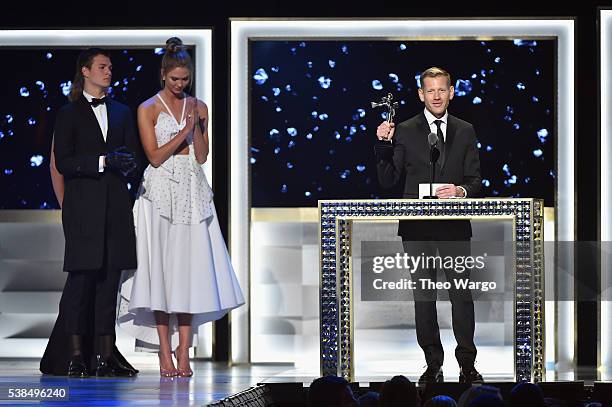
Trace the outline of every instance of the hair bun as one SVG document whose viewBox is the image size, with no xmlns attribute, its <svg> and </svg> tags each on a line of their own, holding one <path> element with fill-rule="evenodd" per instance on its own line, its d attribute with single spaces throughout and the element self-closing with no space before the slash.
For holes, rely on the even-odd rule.
<svg viewBox="0 0 612 407">
<path fill-rule="evenodd" d="M 182 40 L 180 38 L 176 37 L 170 37 L 166 42 L 166 51 L 173 53 L 179 52 L 180 51 L 184 49 Z"/>
</svg>

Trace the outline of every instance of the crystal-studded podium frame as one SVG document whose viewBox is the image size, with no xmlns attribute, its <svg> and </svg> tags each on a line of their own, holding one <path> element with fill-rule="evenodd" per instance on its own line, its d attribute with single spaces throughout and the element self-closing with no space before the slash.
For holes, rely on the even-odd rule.
<svg viewBox="0 0 612 407">
<path fill-rule="evenodd" d="M 486 199 L 409 200 L 349 200 L 319 201 L 320 245 L 320 363 L 322 375 L 339 375 L 353 382 L 354 378 L 354 356 L 353 341 L 351 231 L 353 221 L 412 219 L 456 219 L 509 220 L 513 222 L 515 282 L 514 308 L 514 381 L 541 381 L 544 376 L 544 291 L 543 215 L 544 205 L 541 199 L 514 198 Z"/>
</svg>

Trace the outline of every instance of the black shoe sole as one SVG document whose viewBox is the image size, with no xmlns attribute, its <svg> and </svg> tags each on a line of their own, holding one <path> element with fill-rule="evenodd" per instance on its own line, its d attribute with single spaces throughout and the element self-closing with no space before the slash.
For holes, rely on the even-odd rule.
<svg viewBox="0 0 612 407">
<path fill-rule="evenodd" d="M 123 373 L 115 372 L 114 375 L 116 377 L 136 377 L 137 374 L 134 372 L 127 372 Z"/>
<path fill-rule="evenodd" d="M 67 377 L 70 378 L 86 378 L 90 377 L 89 374 L 68 374 Z"/>
<path fill-rule="evenodd" d="M 97 377 L 114 377 L 116 376 L 115 372 L 109 369 L 99 370 L 101 371 L 96 370 L 93 374 Z"/>
<path fill-rule="evenodd" d="M 435 380 L 431 381 L 422 380 L 424 381 L 419 380 L 418 383 L 420 385 L 432 384 L 437 383 L 442 383 L 444 382 L 444 378 L 442 375 L 435 378 Z"/>
<path fill-rule="evenodd" d="M 459 379 L 459 383 L 472 384 L 482 384 L 486 382 L 482 379 L 472 381 L 468 381 L 463 378 L 460 377 Z"/>
</svg>

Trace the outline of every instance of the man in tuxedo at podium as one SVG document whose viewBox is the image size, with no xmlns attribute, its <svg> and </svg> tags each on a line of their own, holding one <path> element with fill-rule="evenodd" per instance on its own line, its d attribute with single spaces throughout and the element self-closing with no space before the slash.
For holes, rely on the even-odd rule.
<svg viewBox="0 0 612 407">
<path fill-rule="evenodd" d="M 137 372 L 122 356 L 115 347 L 115 326 L 117 294 L 121 270 L 136 268 L 135 232 L 132 211 L 133 202 L 127 183 L 137 186 L 137 175 L 141 166 L 140 147 L 130 108 L 109 98 L 106 93 L 111 83 L 112 67 L 109 54 L 102 49 L 92 48 L 82 52 L 77 59 L 77 69 L 69 98 L 71 102 L 58 111 L 54 131 L 54 163 L 63 177 L 65 189 L 60 201 L 65 242 L 64 269 L 68 274 L 60 303 L 60 312 L 39 367 L 43 373 L 66 375 L 71 377 L 104 376 L 134 376 Z"/>
<path fill-rule="evenodd" d="M 419 99 L 424 103 L 424 111 L 397 125 L 385 121 L 377 127 L 377 135 L 379 143 L 376 147 L 378 181 L 383 188 L 403 186 L 403 198 L 419 199 L 419 184 L 428 184 L 430 180 L 430 133 L 436 134 L 438 139 L 435 146 L 441 154 L 435 166 L 436 182 L 445 184 L 434 190 L 437 198 L 455 198 L 478 197 L 481 190 L 481 180 L 480 164 L 475 131 L 471 124 L 449 114 L 447 108 L 454 95 L 454 90 L 449 73 L 437 67 L 433 67 L 424 71 L 420 77 Z M 471 225 L 468 220 L 408 220 L 399 222 L 398 235 L 402 237 L 405 253 L 414 256 L 439 254 L 443 259 L 447 256 L 469 255 L 469 244 L 472 234 Z M 448 292 L 452 308 L 452 325 L 457 344 L 455 355 L 460 365 L 460 382 L 469 383 L 483 382 L 482 377 L 474 367 L 477 352 L 474 342 L 474 307 L 470 290 L 456 290 L 451 280 L 456 277 L 469 278 L 467 271 L 459 276 L 451 269 L 444 269 L 446 279 L 453 286 Z M 425 353 L 427 368 L 420 378 L 419 383 L 443 382 L 442 368 L 444 357 L 437 317 L 435 290 L 423 289 L 419 283 L 414 288 L 415 319 L 418 343 Z M 416 283 L 421 279 L 436 281 L 436 270 L 421 268 L 410 276 Z"/>
</svg>

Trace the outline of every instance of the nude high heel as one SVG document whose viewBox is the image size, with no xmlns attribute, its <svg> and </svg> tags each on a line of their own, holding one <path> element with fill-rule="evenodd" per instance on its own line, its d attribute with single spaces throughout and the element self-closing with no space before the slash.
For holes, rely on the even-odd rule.
<svg viewBox="0 0 612 407">
<path fill-rule="evenodd" d="M 161 354 L 158 351 L 158 355 L 160 366 L 160 376 L 163 377 L 175 377 L 179 375 L 179 371 L 178 370 L 174 368 L 170 369 L 166 369 L 162 368 Z"/>
<path fill-rule="evenodd" d="M 191 377 L 193 376 L 193 372 L 191 368 L 189 367 L 186 369 L 177 368 L 178 376 L 181 377 Z M 177 347 L 174 352 L 173 352 L 177 360 L 177 366 L 180 366 L 179 358 L 178 356 L 178 352 L 179 348 Z M 188 348 L 185 352 L 187 353 L 187 358 L 189 354 L 189 352 Z"/>
</svg>

